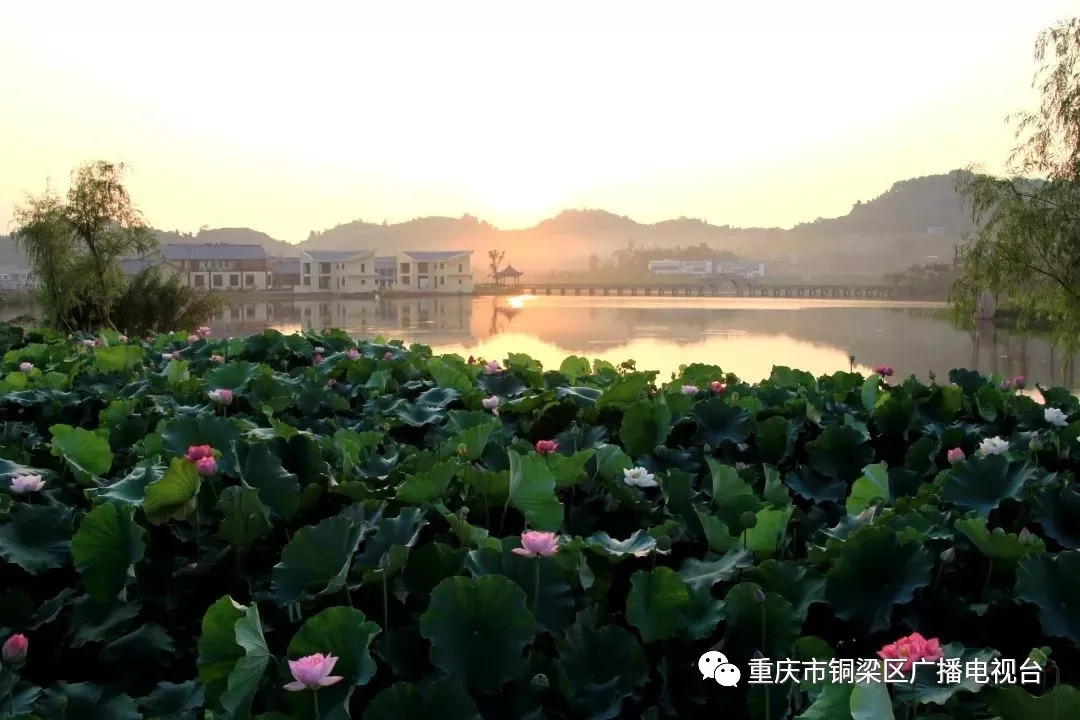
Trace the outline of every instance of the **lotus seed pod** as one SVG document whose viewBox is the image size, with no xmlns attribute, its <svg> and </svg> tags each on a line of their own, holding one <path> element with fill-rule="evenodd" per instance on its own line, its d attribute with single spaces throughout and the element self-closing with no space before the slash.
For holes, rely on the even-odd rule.
<svg viewBox="0 0 1080 720">
<path fill-rule="evenodd" d="M 531 684 L 534 689 L 541 690 L 546 690 L 551 686 L 548 678 L 544 673 L 539 673 L 534 675 L 531 681 Z"/>
<path fill-rule="evenodd" d="M 746 529 L 751 529 L 757 526 L 757 519 L 754 513 L 748 511 L 741 514 L 739 520 L 740 524 Z"/>
<path fill-rule="evenodd" d="M 467 445 L 464 443 L 459 443 L 457 447 L 457 454 L 462 457 L 464 457 L 467 455 L 468 451 Z"/>
<path fill-rule="evenodd" d="M 670 536 L 664 535 L 656 540 L 656 546 L 657 550 L 664 552 L 670 550 L 672 542 Z"/>
</svg>

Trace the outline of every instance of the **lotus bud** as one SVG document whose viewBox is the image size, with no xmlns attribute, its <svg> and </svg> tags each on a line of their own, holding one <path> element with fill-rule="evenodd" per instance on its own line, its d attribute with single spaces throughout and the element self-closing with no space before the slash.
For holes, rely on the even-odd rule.
<svg viewBox="0 0 1080 720">
<path fill-rule="evenodd" d="M 1043 448 L 1043 444 L 1038 436 L 1033 436 L 1030 440 L 1029 445 L 1029 449 L 1032 453 L 1036 453 L 1040 452 Z"/>
<path fill-rule="evenodd" d="M 28 651 L 28 638 L 22 634 L 14 634 L 7 639 L 3 645 L 0 654 L 5 664 L 10 665 L 15 668 L 19 668 L 24 664 Z"/>
<path fill-rule="evenodd" d="M 947 564 L 952 563 L 955 559 L 955 551 L 954 547 L 949 547 L 940 554 L 940 558 L 943 563 Z"/>
<path fill-rule="evenodd" d="M 759 603 L 764 603 L 766 600 L 766 596 L 760 587 L 755 587 L 753 595 L 755 600 Z"/>
<path fill-rule="evenodd" d="M 739 520 L 741 526 L 746 529 L 751 529 L 757 526 L 757 517 L 753 512 L 748 511 L 741 513 Z"/>
<path fill-rule="evenodd" d="M 551 686 L 548 678 L 544 673 L 539 673 L 534 675 L 531 681 L 531 684 L 534 689 L 541 690 L 546 690 Z"/>
<path fill-rule="evenodd" d="M 1034 537 L 1032 533 L 1025 527 L 1023 527 L 1020 532 L 1018 536 L 1020 542 L 1025 545 L 1030 544 L 1034 541 Z"/>
<path fill-rule="evenodd" d="M 464 443 L 459 443 L 457 446 L 457 454 L 462 457 L 466 456 L 468 452 L 468 446 Z"/>
</svg>

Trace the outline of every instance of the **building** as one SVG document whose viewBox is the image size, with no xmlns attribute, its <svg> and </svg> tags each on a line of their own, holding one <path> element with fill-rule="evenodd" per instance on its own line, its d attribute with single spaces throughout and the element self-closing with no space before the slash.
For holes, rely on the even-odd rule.
<svg viewBox="0 0 1080 720">
<path fill-rule="evenodd" d="M 301 280 L 296 292 L 364 293 L 371 293 L 376 291 L 375 252 L 370 250 L 346 251 L 332 251 L 302 250 L 300 259 L 301 267 Z"/>
<path fill-rule="evenodd" d="M 212 244 L 168 244 L 162 249 L 143 258 L 147 260 L 161 259 L 178 265 L 187 276 L 188 285 L 198 289 L 221 291 L 255 291 L 268 289 L 272 283 L 271 259 L 262 246 L 257 244 L 235 244 L 216 243 Z"/>
<path fill-rule="evenodd" d="M 397 270 L 398 261 L 396 256 L 388 257 L 375 257 L 376 282 L 379 290 L 387 290 L 396 284 Z"/>
<path fill-rule="evenodd" d="M 471 269 L 471 250 L 452 250 L 450 251 L 398 251 L 396 258 L 396 276 L 393 288 L 395 292 L 412 293 L 472 293 L 475 286 Z"/>
<path fill-rule="evenodd" d="M 648 262 L 648 269 L 651 274 L 658 275 L 666 274 L 703 276 L 713 273 L 713 262 L 708 260 L 691 260 L 687 261 L 673 260 L 658 260 Z"/>
<path fill-rule="evenodd" d="M 300 258 L 282 257 L 276 257 L 271 260 L 272 280 L 271 287 L 276 290 L 292 290 L 301 284 L 301 262 Z"/>
<path fill-rule="evenodd" d="M 37 286 L 30 268 L 24 266 L 10 265 L 0 265 L 0 289 L 7 290 L 27 290 Z"/>
<path fill-rule="evenodd" d="M 165 276 L 172 275 L 181 276 L 186 281 L 182 267 L 177 263 L 159 259 L 137 258 L 120 259 L 119 264 L 126 277 L 130 277 L 152 267 L 158 268 Z"/>
<path fill-rule="evenodd" d="M 736 275 L 744 278 L 748 280 L 763 277 L 765 273 L 765 267 L 764 263 L 756 262 L 745 262 L 733 261 L 731 262 L 716 262 L 714 269 L 716 274 Z"/>
</svg>

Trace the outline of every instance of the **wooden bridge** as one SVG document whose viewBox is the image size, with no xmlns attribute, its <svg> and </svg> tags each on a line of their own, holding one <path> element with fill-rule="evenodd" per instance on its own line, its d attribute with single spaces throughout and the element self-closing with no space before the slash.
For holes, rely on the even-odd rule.
<svg viewBox="0 0 1080 720">
<path fill-rule="evenodd" d="M 537 295 L 667 296 L 706 297 L 728 296 L 747 297 L 848 299 L 890 299 L 899 297 L 903 294 L 896 288 L 882 285 L 866 286 L 843 284 L 825 284 L 795 283 L 762 284 L 726 280 L 719 282 L 708 281 L 672 284 L 642 282 L 536 283 L 523 282 L 518 286 L 523 293 Z"/>
</svg>

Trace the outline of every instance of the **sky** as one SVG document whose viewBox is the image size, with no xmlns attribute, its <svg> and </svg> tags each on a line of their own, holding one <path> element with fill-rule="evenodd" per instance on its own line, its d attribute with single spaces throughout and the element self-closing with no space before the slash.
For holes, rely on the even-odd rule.
<svg viewBox="0 0 1080 720">
<path fill-rule="evenodd" d="M 0 233 L 11 229 L 11 209 L 50 182 L 62 191 L 73 166 L 95 159 L 125 162 L 132 196 L 154 227 L 196 232 L 200 227 L 251 227 L 291 242 L 352 219 L 397 222 L 421 216 L 471 214 L 503 228 L 528 227 L 567 208 L 600 208 L 647 223 L 684 216 L 722 225 L 780 227 L 845 214 L 856 200 L 871 200 L 899 180 L 977 164 L 1000 172 L 1014 142 L 1007 114 L 1035 107 L 1033 45 L 1039 30 L 1080 11 L 1080 0 L 910 0 L 901 4 L 845 0 L 760 0 L 754 4 L 720 0 L 547 0 L 541 3 L 478 0 L 306 1 L 185 0 L 181 3 L 149 3 L 144 0 L 0 0 Z"/>
</svg>

